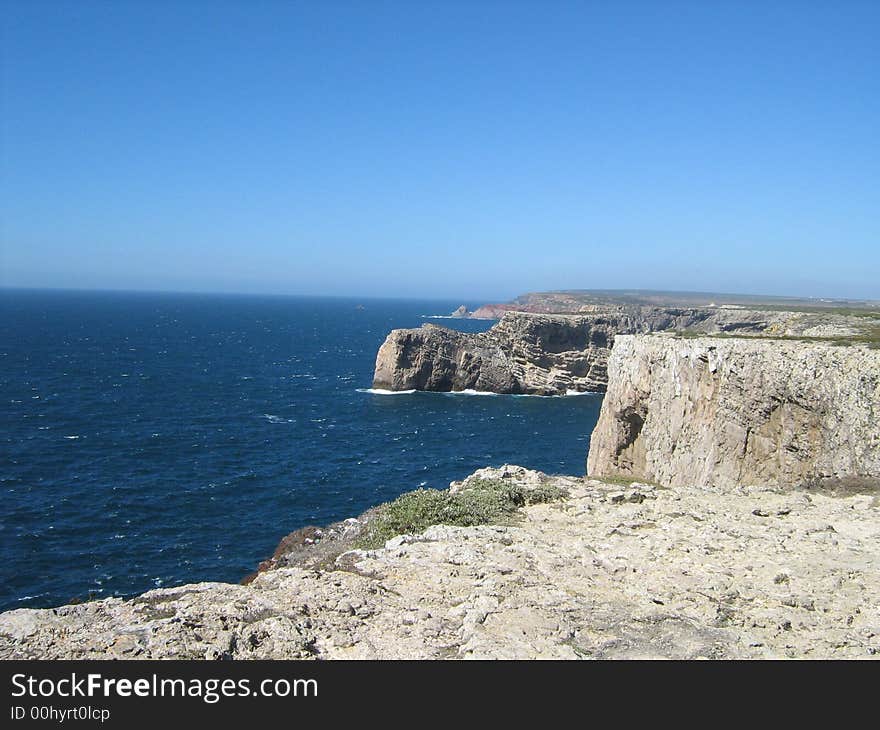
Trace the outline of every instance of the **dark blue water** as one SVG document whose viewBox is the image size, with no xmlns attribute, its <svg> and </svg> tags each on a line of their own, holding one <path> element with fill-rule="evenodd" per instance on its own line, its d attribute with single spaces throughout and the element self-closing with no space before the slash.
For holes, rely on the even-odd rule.
<svg viewBox="0 0 880 730">
<path fill-rule="evenodd" d="M 353 515 L 420 485 L 441 488 L 480 467 L 511 462 L 550 472 L 580 474 L 600 404 L 599 396 L 551 398 L 438 394 L 378 395 L 357 391 L 370 386 L 376 350 L 390 329 L 424 324 L 421 315 L 448 312 L 463 302 L 111 293 L 25 292 L 0 291 L 0 400 L 3 404 L 0 434 L 0 608 L 56 605 L 73 599 L 137 593 L 150 588 L 204 580 L 237 581 L 273 551 L 280 537 L 307 524 L 323 524 Z M 486 329 L 492 322 L 442 320 L 445 324 L 472 331 Z"/>
</svg>

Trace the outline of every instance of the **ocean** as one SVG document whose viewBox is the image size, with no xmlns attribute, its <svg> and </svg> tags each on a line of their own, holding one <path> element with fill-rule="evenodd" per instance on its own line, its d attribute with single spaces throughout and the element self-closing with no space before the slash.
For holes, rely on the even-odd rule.
<svg viewBox="0 0 880 730">
<path fill-rule="evenodd" d="M 386 395 L 369 392 L 376 351 L 390 330 L 433 322 L 468 331 L 486 330 L 493 322 L 425 318 L 450 312 L 464 302 L 220 295 L 2 290 L 0 296 L 0 388 L 4 414 L 0 422 L 0 609 L 53 606 L 76 600 L 132 595 L 152 588 L 201 581 L 238 581 L 273 551 L 281 537 L 298 528 L 344 519 L 420 486 L 441 488 L 481 467 L 514 463 L 552 473 L 581 474 L 602 398 L 594 394 L 554 398 L 468 394 L 415 393 Z"/>
</svg>

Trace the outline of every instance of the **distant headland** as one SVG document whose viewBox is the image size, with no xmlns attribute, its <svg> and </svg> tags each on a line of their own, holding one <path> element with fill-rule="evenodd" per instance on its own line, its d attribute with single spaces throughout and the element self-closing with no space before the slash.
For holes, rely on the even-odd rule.
<svg viewBox="0 0 880 730">
<path fill-rule="evenodd" d="M 470 312 L 464 304 L 448 315 L 457 318 L 498 319 L 508 311 L 550 314 L 575 314 L 593 311 L 594 306 L 628 305 L 661 307 L 766 309 L 783 311 L 850 310 L 880 313 L 880 301 L 841 298 L 797 297 L 701 292 L 684 292 L 653 290 L 567 290 L 526 293 L 508 302 L 484 304 Z"/>
</svg>

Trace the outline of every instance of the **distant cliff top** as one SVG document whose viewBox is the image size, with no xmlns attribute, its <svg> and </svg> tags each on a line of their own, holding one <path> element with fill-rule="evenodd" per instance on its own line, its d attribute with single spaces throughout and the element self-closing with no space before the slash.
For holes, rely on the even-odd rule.
<svg viewBox="0 0 880 730">
<path fill-rule="evenodd" d="M 485 304 L 469 315 L 475 318 L 498 318 L 508 311 L 521 311 L 541 313 L 589 313 L 599 306 L 643 306 L 701 308 L 742 308 L 756 310 L 814 312 L 880 316 L 880 302 L 850 299 L 801 298 L 704 292 L 675 292 L 644 290 L 565 290 L 567 291 L 533 292 L 518 296 L 510 302 Z"/>
</svg>

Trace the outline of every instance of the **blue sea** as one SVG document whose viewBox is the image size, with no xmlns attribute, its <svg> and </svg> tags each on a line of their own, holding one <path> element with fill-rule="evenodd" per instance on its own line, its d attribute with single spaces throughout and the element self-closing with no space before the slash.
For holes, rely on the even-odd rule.
<svg viewBox="0 0 880 730">
<path fill-rule="evenodd" d="M 602 398 L 596 394 L 555 398 L 423 393 L 384 395 L 369 392 L 376 351 L 391 328 L 419 326 L 429 320 L 467 331 L 486 330 L 493 322 L 424 318 L 449 312 L 464 302 L 137 293 L 18 291 L 0 290 L 0 445 L 0 609 L 53 606 L 75 600 L 131 595 L 148 589 L 197 581 L 238 581 L 268 556 L 284 535 L 307 524 L 320 525 L 351 516 L 420 486 L 441 488 L 483 466 L 515 463 L 553 473 L 581 474 Z"/>
</svg>

